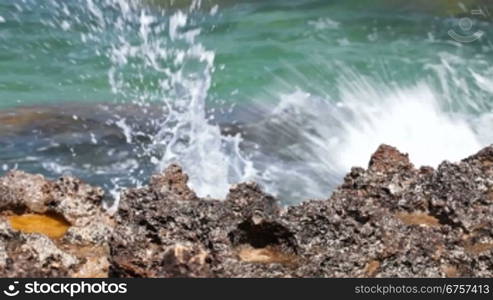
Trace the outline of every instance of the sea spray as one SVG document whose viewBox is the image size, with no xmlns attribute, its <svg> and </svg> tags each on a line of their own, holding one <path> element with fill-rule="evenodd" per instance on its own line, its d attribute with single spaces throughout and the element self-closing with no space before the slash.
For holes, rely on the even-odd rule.
<svg viewBox="0 0 493 300">
<path fill-rule="evenodd" d="M 135 125 L 122 118 L 114 122 L 123 132 L 129 145 L 135 143 L 134 151 L 138 157 L 143 157 L 156 167 L 156 172 L 163 171 L 170 163 L 179 163 L 190 177 L 189 184 L 200 197 L 224 198 L 231 183 L 254 179 L 257 173 L 252 164 L 240 149 L 241 135 L 227 136 L 222 135 L 219 126 L 211 123 L 206 113 L 206 102 L 214 70 L 214 52 L 205 48 L 196 38 L 202 31 L 193 18 L 200 18 L 200 1 L 194 1 L 188 9 L 169 12 L 153 7 L 152 10 L 138 1 L 116 0 L 86 0 L 87 17 L 90 21 L 86 32 L 81 35 L 82 39 L 94 43 L 97 54 L 108 58 L 110 64 L 108 76 L 112 91 L 121 101 L 128 101 L 140 106 L 144 109 L 150 109 L 148 105 L 157 105 L 163 108 L 163 117 L 147 120 L 149 126 L 154 128 L 153 133 L 144 133 L 137 130 Z M 135 186 L 143 183 L 138 168 L 127 170 Z M 135 136 L 146 135 L 151 143 L 139 143 Z M 211 10 L 210 14 L 216 14 L 217 10 Z"/>
<path fill-rule="evenodd" d="M 279 99 L 279 104 L 273 109 L 268 107 L 265 119 L 247 130 L 255 133 L 255 142 L 260 146 L 254 159 L 256 167 L 262 175 L 261 181 L 269 192 L 282 195 L 285 202 L 295 203 L 304 198 L 322 198 L 340 183 L 344 175 L 354 166 L 366 167 L 371 154 L 383 143 L 392 145 L 409 155 L 412 162 L 417 166 L 429 166 L 436 167 L 444 160 L 456 162 L 474 153 L 493 141 L 491 130 L 492 113 L 478 102 L 483 98 L 493 96 L 489 91 L 493 84 L 484 78 L 475 76 L 477 81 L 469 84 L 470 90 L 455 91 L 456 87 L 449 84 L 460 80 L 455 66 L 434 78 L 449 78 L 446 87 L 449 93 L 445 93 L 439 88 L 433 87 L 434 79 L 428 82 L 418 81 L 408 86 L 396 85 L 353 72 L 341 66 L 341 74 L 337 84 L 336 92 L 317 95 L 306 92 L 296 85 L 294 92 L 271 95 Z M 456 101 L 460 104 L 453 109 L 450 104 Z M 475 83 L 481 88 L 472 89 Z M 275 139 L 277 143 L 265 143 Z"/>
<path fill-rule="evenodd" d="M 434 31 L 433 39 L 426 39 L 425 28 L 413 26 L 414 37 L 407 31 L 411 23 L 404 23 L 405 31 L 397 24 L 384 30 L 353 28 L 340 15 L 296 18 L 297 10 L 289 9 L 290 20 L 278 23 L 279 16 L 266 6 L 260 17 L 261 27 L 257 37 L 245 23 L 234 23 L 236 9 L 229 9 L 229 24 L 221 26 L 222 9 L 201 9 L 198 1 L 189 7 L 164 9 L 148 5 L 145 1 L 127 0 L 34 1 L 24 0 L 14 5 L 22 18 L 2 13 L 9 25 L 13 20 L 36 16 L 53 32 L 54 40 L 42 41 L 45 53 L 51 53 L 54 44 L 61 43 L 68 54 L 63 66 L 69 63 L 84 71 L 83 64 L 103 70 L 107 86 L 97 88 L 112 90 L 115 102 L 127 108 L 126 113 L 107 105 L 109 115 L 103 126 L 117 127 L 121 137 L 116 142 L 105 144 L 110 138 L 100 135 L 95 124 L 91 130 L 71 137 L 60 132 L 57 145 L 43 145 L 33 158 L 12 160 L 6 169 L 18 163 L 42 166 L 42 172 L 55 176 L 68 173 L 103 184 L 117 198 L 121 188 L 142 185 L 152 173 L 161 171 L 170 163 L 181 164 L 190 177 L 190 185 L 201 196 L 224 198 L 231 184 L 252 179 L 286 203 L 296 203 L 308 198 L 325 199 L 352 166 L 365 166 L 371 154 L 380 143 L 391 144 L 408 153 L 415 164 L 435 166 L 445 159 L 458 160 L 471 154 L 493 140 L 491 132 L 493 84 L 491 62 L 486 55 L 465 55 L 478 49 L 449 42 Z M 251 102 L 237 102 L 236 115 L 229 113 L 228 107 L 219 109 L 225 116 L 213 115 L 207 108 L 216 99 L 212 87 L 223 70 L 238 69 L 230 82 L 232 102 L 243 96 Z M 247 79 L 259 85 L 252 90 L 237 83 Z M 237 55 L 224 65 L 218 62 L 229 51 Z M 288 60 L 269 69 L 278 54 Z M 232 43 L 224 43 L 221 36 L 232 32 Z M 423 51 L 425 58 L 411 54 L 429 46 L 431 51 Z M 237 65 L 239 55 L 255 55 Z M 284 90 L 271 83 L 275 80 L 283 80 Z M 264 98 L 252 92 L 266 90 Z M 353 58 L 368 51 L 368 58 Z M 249 111 L 255 112 L 252 118 L 245 117 Z M 389 33 L 392 40 L 381 40 Z M 248 18 L 239 18 L 252 26 Z M 215 32 L 211 24 L 220 24 Z M 88 74 L 81 73 L 81 78 L 90 78 Z M 245 12 L 240 4 L 240 17 Z M 345 43 L 332 43 L 341 39 Z"/>
<path fill-rule="evenodd" d="M 231 182 L 238 182 L 250 179 L 255 173 L 251 162 L 244 158 L 240 150 L 241 136 L 222 136 L 219 126 L 211 124 L 206 114 L 206 102 L 207 94 L 211 84 L 211 78 L 214 68 L 214 52 L 207 50 L 195 40 L 201 29 L 183 30 L 188 24 L 188 16 L 180 10 L 171 16 L 169 22 L 169 37 L 172 42 L 180 41 L 185 43 L 185 49 L 173 49 L 173 66 L 175 70 L 166 70 L 160 84 L 163 89 L 157 96 L 162 98 L 168 108 L 166 117 L 160 124 L 156 135 L 152 137 L 153 142 L 150 146 L 154 154 L 151 159 L 157 166 L 158 170 L 162 170 L 171 163 L 179 163 L 189 175 L 191 185 L 199 196 L 206 197 L 224 198 Z M 157 67 L 157 71 L 162 70 L 161 66 Z"/>
</svg>

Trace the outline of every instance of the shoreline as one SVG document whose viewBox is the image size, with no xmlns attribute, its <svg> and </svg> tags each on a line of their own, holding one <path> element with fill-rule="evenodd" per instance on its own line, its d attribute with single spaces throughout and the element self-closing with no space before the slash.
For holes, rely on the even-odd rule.
<svg viewBox="0 0 493 300">
<path fill-rule="evenodd" d="M 112 216 L 102 206 L 104 191 L 67 175 L 54 181 L 15 170 L 0 178 L 0 276 L 5 277 L 489 277 L 493 276 L 493 260 L 489 259 L 493 246 L 493 147 L 489 146 L 458 163 L 444 162 L 435 169 L 428 167 L 415 168 L 404 153 L 383 144 L 372 156 L 367 169 L 354 168 L 346 175 L 343 183 L 325 200 L 308 200 L 297 205 L 282 207 L 277 199 L 263 192 L 260 186 L 254 183 L 243 183 L 232 186 L 225 200 L 201 199 L 187 185 L 188 177 L 177 164 L 169 166 L 164 173 L 152 176 L 150 184 L 141 188 L 132 188 L 122 192 L 118 211 Z"/>
</svg>

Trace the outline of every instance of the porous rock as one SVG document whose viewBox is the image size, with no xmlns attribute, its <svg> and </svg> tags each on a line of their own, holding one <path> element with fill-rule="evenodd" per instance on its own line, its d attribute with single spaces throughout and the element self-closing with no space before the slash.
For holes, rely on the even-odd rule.
<svg viewBox="0 0 493 300">
<path fill-rule="evenodd" d="M 238 277 L 450 277 L 462 276 L 491 277 L 493 268 L 492 252 L 493 248 L 493 147 L 488 147 L 477 154 L 457 163 L 443 162 L 436 170 L 430 167 L 416 168 L 405 154 L 390 146 L 382 145 L 371 158 L 367 169 L 356 167 L 349 172 L 330 198 L 325 200 L 312 200 L 285 208 L 281 207 L 276 199 L 264 193 L 256 183 L 233 185 L 226 200 L 197 199 L 187 186 L 187 178 L 175 164 L 161 175 L 156 176 L 150 186 L 126 191 L 121 197 L 121 207 L 116 217 L 117 225 L 111 241 L 112 276 L 167 277 L 171 276 Z"/>
<path fill-rule="evenodd" d="M 14 171 L 0 178 L 0 276 L 79 276 L 98 273 L 99 266 L 109 266 L 109 276 L 118 277 L 462 277 L 493 277 L 493 147 L 487 147 L 476 154 L 457 163 L 444 162 L 436 168 L 414 166 L 407 155 L 390 146 L 381 145 L 371 158 L 367 168 L 355 167 L 345 177 L 342 183 L 327 200 L 307 200 L 297 205 L 282 207 L 274 197 L 263 192 L 258 184 L 251 182 L 233 185 L 226 199 L 200 199 L 187 184 L 188 176 L 176 165 L 171 165 L 162 173 L 152 177 L 149 185 L 125 190 L 120 196 L 120 206 L 114 217 L 115 226 L 112 231 L 111 221 L 101 208 L 102 191 L 67 176 L 57 181 L 49 181 L 40 176 Z M 54 213 L 63 217 L 71 226 L 61 240 L 54 240 L 39 234 L 28 234 L 14 230 L 6 220 L 9 214 L 22 214 L 27 212 L 41 214 Z M 109 243 L 110 253 L 104 251 Z"/>
<path fill-rule="evenodd" d="M 93 187 L 67 175 L 55 181 L 46 180 L 42 175 L 33 175 L 20 171 L 12 170 L 0 179 L 0 277 L 106 277 L 109 269 L 109 262 L 108 257 L 109 251 L 108 242 L 112 229 L 112 223 L 111 218 L 102 208 L 103 191 L 99 188 Z M 62 237 L 50 237 L 48 225 L 42 223 L 43 218 L 49 219 L 54 218 L 67 227 Z M 14 217 L 22 220 L 26 216 L 27 223 L 36 220 L 40 223 L 35 226 L 28 226 L 22 222 L 16 227 L 12 221 Z M 37 225 L 41 230 L 35 230 Z"/>
</svg>

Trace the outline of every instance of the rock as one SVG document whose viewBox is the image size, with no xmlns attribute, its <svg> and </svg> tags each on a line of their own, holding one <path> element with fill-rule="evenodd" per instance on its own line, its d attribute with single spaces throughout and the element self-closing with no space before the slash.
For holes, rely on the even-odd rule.
<svg viewBox="0 0 493 300">
<path fill-rule="evenodd" d="M 414 168 L 407 155 L 390 146 L 382 145 L 371 158 L 368 168 L 353 168 L 328 200 L 310 200 L 294 206 L 281 207 L 277 199 L 263 192 L 260 186 L 254 183 L 243 183 L 232 186 L 226 199 L 200 199 L 187 185 L 188 178 L 178 165 L 172 165 L 162 173 L 152 177 L 149 185 L 124 191 L 121 196 L 119 209 L 114 217 L 114 229 L 111 219 L 101 208 L 102 191 L 68 176 L 51 182 L 41 176 L 15 171 L 0 178 L 0 276 L 49 276 L 178 277 L 493 277 L 493 147 L 489 147 L 458 163 L 443 162 L 435 169 L 428 167 Z M 45 225 L 31 226 L 34 221 Z"/>
<path fill-rule="evenodd" d="M 163 174 L 155 177 L 150 186 L 129 190 L 121 196 L 121 208 L 117 215 L 117 225 L 111 240 L 113 276 L 171 277 L 175 276 L 224 277 L 425 277 L 466 276 L 489 277 L 493 275 L 493 260 L 489 259 L 493 250 L 492 212 L 493 190 L 493 148 L 489 147 L 457 164 L 445 162 L 436 169 L 425 167 L 417 169 L 411 164 L 407 155 L 390 146 L 382 145 L 371 158 L 368 169 L 353 168 L 339 188 L 325 201 L 306 201 L 299 205 L 281 208 L 275 198 L 264 193 L 256 183 L 246 183 L 232 186 L 226 200 L 198 199 L 186 186 L 187 178 L 177 166 L 172 166 Z"/>
<path fill-rule="evenodd" d="M 197 201 L 196 197 L 191 197 L 186 186 L 186 176 L 175 176 L 182 173 L 177 166 L 172 166 L 163 174 L 154 178 L 172 178 L 178 180 L 160 180 L 166 187 L 163 194 L 163 184 L 156 184 L 156 180 L 149 186 L 137 189 L 130 189 L 123 194 L 120 200 L 120 208 L 116 215 L 117 226 L 111 240 L 112 276 L 131 277 L 135 276 L 150 277 L 186 276 L 197 277 L 232 277 L 261 275 L 266 265 L 253 265 L 243 262 L 238 255 L 239 247 L 249 245 L 254 248 L 274 247 L 280 251 L 292 250 L 292 236 L 286 228 L 273 220 L 278 214 L 274 198 L 261 192 L 256 184 L 243 184 L 233 187 L 226 201 L 210 199 Z"/>
<path fill-rule="evenodd" d="M 46 204 L 52 200 L 49 191 L 51 187 L 51 183 L 45 180 L 43 176 L 39 175 L 33 175 L 18 171 L 11 171 L 1 178 L 0 185 L 0 193 L 2 197 L 2 201 L 0 203 L 0 209 L 1 211 L 18 209 L 27 210 L 37 213 L 42 213 L 46 212 L 47 208 Z"/>
<path fill-rule="evenodd" d="M 489 147 L 457 164 L 443 162 L 436 171 L 428 167 L 417 170 L 409 163 L 407 156 L 388 146 L 381 146 L 372 157 L 368 170 L 354 169 L 346 177 L 344 182 L 327 201 L 306 203 L 290 208 L 286 216 L 291 216 L 291 223 L 295 224 L 296 220 L 305 218 L 303 225 L 296 229 L 298 244 L 303 245 L 301 255 L 312 258 L 312 263 L 303 265 L 300 276 L 352 277 L 356 276 L 403 277 L 421 277 L 468 276 L 491 277 L 492 260 L 486 258 L 491 256 L 492 222 L 491 188 L 493 148 Z M 325 249 L 324 253 L 317 249 Z"/>
<path fill-rule="evenodd" d="M 74 178 L 66 176 L 56 181 L 50 181 L 39 175 L 33 175 L 18 171 L 12 171 L 0 178 L 0 266 L 0 277 L 106 277 L 109 269 L 109 262 L 108 257 L 109 251 L 108 242 L 112 229 L 112 223 L 111 218 L 102 208 L 103 191 L 99 188 L 92 187 Z"/>
<path fill-rule="evenodd" d="M 151 177 L 150 187 L 155 191 L 162 197 L 176 197 L 176 201 L 185 200 L 196 200 L 197 198 L 196 194 L 187 186 L 188 180 L 188 175 L 184 173 L 178 165 L 172 164 L 161 174 L 155 175 Z"/>
<path fill-rule="evenodd" d="M 395 148 L 391 146 L 385 145 L 381 145 L 371 157 L 369 164 L 369 171 L 389 173 L 391 172 L 395 173 L 401 169 L 412 169 L 413 167 L 409 160 L 408 155 L 400 152 Z"/>
</svg>

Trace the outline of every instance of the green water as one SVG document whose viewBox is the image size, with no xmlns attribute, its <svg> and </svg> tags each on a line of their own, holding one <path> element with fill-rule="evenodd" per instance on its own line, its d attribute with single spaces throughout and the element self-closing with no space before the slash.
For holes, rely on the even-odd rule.
<svg viewBox="0 0 493 300">
<path fill-rule="evenodd" d="M 447 34 L 448 30 L 456 28 L 458 19 L 451 16 L 449 12 L 460 12 L 459 8 L 450 1 L 431 5 L 423 1 L 412 5 L 390 1 L 221 1 L 217 15 L 201 18 L 198 25 L 202 30 L 199 40 L 216 54 L 213 84 L 209 95 L 210 101 L 221 100 L 234 103 L 259 98 L 268 102 L 272 91 L 288 90 L 295 85 L 301 85 L 310 91 L 321 89 L 328 93 L 340 70 L 335 64 L 340 63 L 364 74 L 373 74 L 386 80 L 413 81 L 427 74 L 426 65 L 439 62 L 441 53 L 457 55 L 473 67 L 485 63 L 491 55 L 491 20 L 476 17 L 475 28 L 489 32 L 481 41 L 468 45 L 456 44 Z M 109 64 L 108 60 L 94 53 L 97 47 L 83 43 L 79 37 L 84 28 L 76 28 L 66 31 L 45 24 L 53 12 L 39 0 L 26 8 L 17 0 L 0 0 L 0 14 L 5 20 L 0 26 L 0 106 L 40 104 L 51 102 L 111 101 L 116 99 L 111 93 L 107 75 Z M 204 12 L 213 5 L 206 1 Z M 170 10 L 169 5 L 161 5 Z"/>
</svg>

